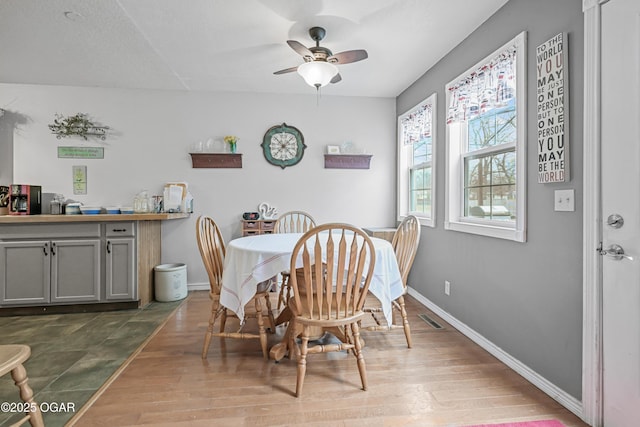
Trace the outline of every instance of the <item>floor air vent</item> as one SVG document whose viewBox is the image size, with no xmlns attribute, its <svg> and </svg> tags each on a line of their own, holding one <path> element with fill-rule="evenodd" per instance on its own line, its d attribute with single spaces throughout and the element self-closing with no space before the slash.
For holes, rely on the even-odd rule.
<svg viewBox="0 0 640 427">
<path fill-rule="evenodd" d="M 443 326 L 438 323 L 434 320 L 429 317 L 428 315 L 424 314 L 419 314 L 418 317 L 420 317 L 423 321 L 431 326 L 435 329 L 443 329 Z"/>
</svg>

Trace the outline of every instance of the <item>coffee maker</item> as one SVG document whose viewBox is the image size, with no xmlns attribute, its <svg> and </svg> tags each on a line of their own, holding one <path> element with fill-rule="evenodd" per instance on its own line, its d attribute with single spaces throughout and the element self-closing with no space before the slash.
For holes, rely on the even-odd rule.
<svg viewBox="0 0 640 427">
<path fill-rule="evenodd" d="M 10 184 L 9 205 L 9 215 L 30 215 L 41 214 L 42 195 L 41 190 L 41 186 L 17 184 Z"/>
</svg>

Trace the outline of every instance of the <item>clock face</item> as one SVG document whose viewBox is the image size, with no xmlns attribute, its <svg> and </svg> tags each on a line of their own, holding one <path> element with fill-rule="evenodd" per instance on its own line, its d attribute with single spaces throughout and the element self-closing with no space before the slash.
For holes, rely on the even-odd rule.
<svg viewBox="0 0 640 427">
<path fill-rule="evenodd" d="M 293 134 L 283 132 L 274 134 L 271 138 L 270 147 L 271 153 L 274 159 L 285 161 L 295 158 L 298 148 L 297 140 Z"/>
<path fill-rule="evenodd" d="M 297 164 L 302 159 L 306 146 L 301 132 L 297 128 L 284 124 L 274 126 L 265 133 L 262 144 L 264 155 L 267 161 L 272 164 L 283 168 Z"/>
</svg>

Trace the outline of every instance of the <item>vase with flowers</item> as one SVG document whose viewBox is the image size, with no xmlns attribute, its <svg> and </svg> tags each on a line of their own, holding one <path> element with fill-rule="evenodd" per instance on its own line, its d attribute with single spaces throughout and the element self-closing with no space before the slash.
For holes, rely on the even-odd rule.
<svg viewBox="0 0 640 427">
<path fill-rule="evenodd" d="M 236 136 L 229 135 L 224 137 L 224 142 L 228 144 L 230 153 L 236 153 L 236 147 L 238 139 Z"/>
</svg>

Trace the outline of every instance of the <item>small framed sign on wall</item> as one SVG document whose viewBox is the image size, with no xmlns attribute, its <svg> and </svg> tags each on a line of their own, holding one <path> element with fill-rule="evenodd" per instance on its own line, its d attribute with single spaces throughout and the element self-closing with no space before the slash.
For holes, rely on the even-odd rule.
<svg viewBox="0 0 640 427">
<path fill-rule="evenodd" d="M 536 127 L 538 151 L 538 183 L 546 183 L 565 182 L 570 180 L 569 169 L 568 107 L 568 58 L 567 33 L 560 33 L 536 48 L 536 95 L 537 99 L 536 122 Z"/>
<path fill-rule="evenodd" d="M 72 166 L 73 186 L 73 195 L 87 195 L 87 166 L 81 165 L 77 166 Z"/>
</svg>

